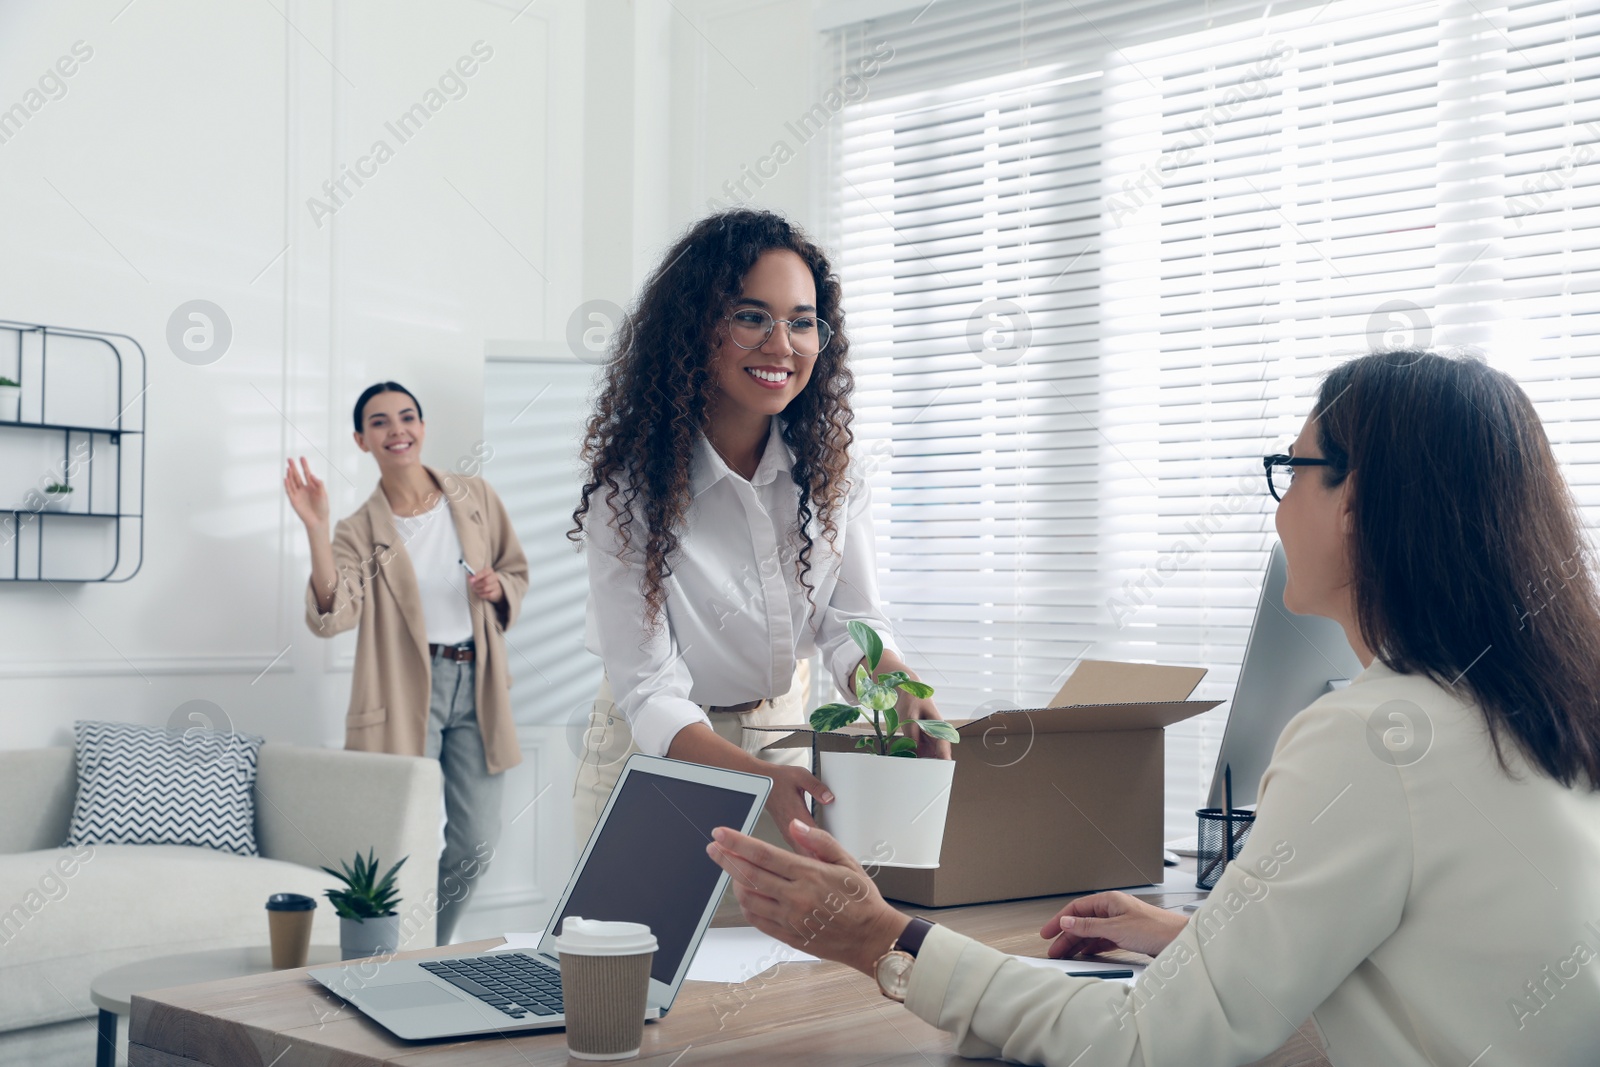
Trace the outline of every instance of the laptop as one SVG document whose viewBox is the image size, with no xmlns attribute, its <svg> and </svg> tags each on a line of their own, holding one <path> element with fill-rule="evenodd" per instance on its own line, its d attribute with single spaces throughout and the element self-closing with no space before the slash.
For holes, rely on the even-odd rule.
<svg viewBox="0 0 1600 1067">
<path fill-rule="evenodd" d="M 705 854 L 713 828 L 726 825 L 750 833 L 769 793 L 771 778 L 637 754 L 630 757 L 534 951 L 506 951 L 432 960 L 375 959 L 309 970 L 310 976 L 401 1039 L 416 1040 L 564 1027 L 557 935 L 566 916 L 648 924 L 659 945 L 652 962 L 646 1019 L 662 1018 L 670 1009 L 727 885 L 728 875 Z"/>
</svg>

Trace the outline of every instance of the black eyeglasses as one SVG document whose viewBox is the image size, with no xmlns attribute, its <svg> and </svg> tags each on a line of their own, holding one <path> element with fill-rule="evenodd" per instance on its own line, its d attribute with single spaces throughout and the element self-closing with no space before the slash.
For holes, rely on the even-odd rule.
<svg viewBox="0 0 1600 1067">
<path fill-rule="evenodd" d="M 1323 466 L 1335 466 L 1333 462 L 1324 458 L 1293 457 L 1285 454 L 1274 454 L 1263 457 L 1263 465 L 1270 493 L 1276 501 L 1282 501 L 1282 494 L 1292 485 L 1294 469 L 1298 467 Z"/>
</svg>

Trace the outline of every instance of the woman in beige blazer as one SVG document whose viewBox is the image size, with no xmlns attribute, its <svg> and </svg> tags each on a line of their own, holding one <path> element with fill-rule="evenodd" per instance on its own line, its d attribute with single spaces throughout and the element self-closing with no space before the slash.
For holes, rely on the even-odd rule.
<svg viewBox="0 0 1600 1067">
<path fill-rule="evenodd" d="M 1197 912 L 1187 919 L 1119 892 L 1093 894 L 1039 915 L 1050 956 L 1067 957 L 1119 946 L 1155 956 L 1135 985 L 1051 973 L 886 905 L 865 873 L 821 830 L 802 831 L 804 856 L 780 851 L 724 828 L 710 846 L 752 924 L 777 938 L 875 975 L 883 993 L 957 1038 L 961 1054 L 1074 1067 L 1221 1067 L 1249 1063 L 1280 1047 L 1304 1021 L 1333 1067 L 1592 1066 L 1600 1062 L 1600 604 L 1586 531 L 1530 400 L 1512 379 L 1481 361 L 1395 351 L 1349 361 L 1330 373 L 1291 454 L 1264 457 L 1288 568 L 1285 607 L 1338 620 L 1366 669 L 1345 688 L 1322 697 L 1286 724 L 1261 782 L 1253 831 Z M 1049 810 L 1030 832 L 1049 849 Z"/>
<path fill-rule="evenodd" d="M 510 705 L 505 633 L 515 620 L 528 582 L 526 559 L 500 499 L 484 479 L 426 467 L 420 460 L 425 431 L 420 402 L 395 382 L 383 382 L 365 390 L 354 407 L 355 442 L 378 461 L 381 481 L 364 505 L 337 524 L 330 540 L 327 492 L 302 456 L 299 470 L 289 461 L 284 490 L 308 530 L 313 570 L 306 594 L 306 624 L 324 638 L 355 627 L 358 635 L 346 729 L 347 749 L 436 757 L 443 771 L 446 826 L 436 902 L 439 944 L 448 944 L 472 886 L 486 869 L 499 837 L 503 772 L 521 761 Z"/>
</svg>

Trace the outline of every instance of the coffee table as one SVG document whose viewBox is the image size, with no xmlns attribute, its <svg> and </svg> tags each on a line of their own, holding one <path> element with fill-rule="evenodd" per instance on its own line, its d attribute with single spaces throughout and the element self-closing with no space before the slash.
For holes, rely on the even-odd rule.
<svg viewBox="0 0 1600 1067">
<path fill-rule="evenodd" d="M 128 1014 L 130 998 L 148 991 L 266 973 L 272 970 L 269 946 L 216 949 L 152 958 L 118 967 L 100 974 L 91 982 L 90 999 L 99 1009 L 97 1052 L 97 1067 L 114 1067 L 116 1054 L 118 1018 Z M 340 958 L 339 946 L 312 944 L 308 953 L 308 965 L 338 962 Z"/>
</svg>

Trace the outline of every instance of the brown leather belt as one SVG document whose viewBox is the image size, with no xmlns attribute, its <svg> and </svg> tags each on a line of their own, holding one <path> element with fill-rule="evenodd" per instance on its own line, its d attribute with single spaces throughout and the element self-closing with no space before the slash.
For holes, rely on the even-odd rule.
<svg viewBox="0 0 1600 1067">
<path fill-rule="evenodd" d="M 756 709 L 766 702 L 763 698 L 736 705 L 726 706 L 709 706 L 707 710 L 713 713 L 747 713 Z"/>
<path fill-rule="evenodd" d="M 430 657 L 440 657 L 457 662 L 473 662 L 475 657 L 475 649 L 472 643 L 460 645 L 444 645 L 431 643 L 428 645 Z"/>
</svg>

